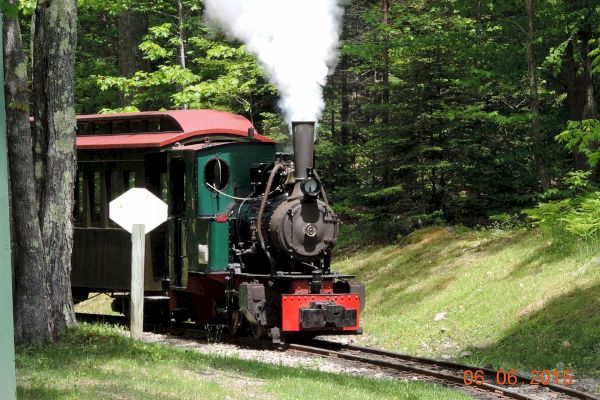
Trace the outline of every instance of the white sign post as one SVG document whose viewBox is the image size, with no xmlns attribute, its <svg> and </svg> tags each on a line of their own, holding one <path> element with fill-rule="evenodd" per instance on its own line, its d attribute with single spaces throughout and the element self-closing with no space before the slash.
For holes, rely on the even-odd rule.
<svg viewBox="0 0 600 400">
<path fill-rule="evenodd" d="M 133 188 L 109 203 L 109 218 L 132 234 L 131 282 L 130 301 L 130 334 L 132 339 L 141 339 L 143 331 L 144 282 L 145 233 L 146 234 L 168 219 L 168 208 L 167 204 L 147 190 L 142 188 Z"/>
</svg>

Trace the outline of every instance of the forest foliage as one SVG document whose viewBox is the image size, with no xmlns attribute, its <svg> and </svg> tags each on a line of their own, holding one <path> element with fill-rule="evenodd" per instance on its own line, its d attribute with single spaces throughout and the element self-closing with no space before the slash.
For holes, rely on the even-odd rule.
<svg viewBox="0 0 600 400">
<path fill-rule="evenodd" d="M 444 222 L 476 225 L 499 219 L 524 220 L 529 216 L 550 230 L 561 229 L 582 237 L 597 236 L 600 231 L 596 216 L 600 199 L 597 189 L 600 131 L 596 101 L 600 70 L 600 6 L 594 0 L 355 0 L 346 6 L 338 66 L 325 88 L 326 107 L 319 125 L 318 164 L 336 208 L 346 223 L 361 223 L 361 232 L 376 232 L 372 240 L 392 239 L 420 226 Z M 189 108 L 213 108 L 244 114 L 263 132 L 281 138 L 286 129 L 277 110 L 277 89 L 269 83 L 255 58 L 240 43 L 231 40 L 205 21 L 201 0 L 117 1 L 79 0 L 79 34 L 77 47 L 76 112 L 81 113 Z M 124 58 L 140 53 L 137 70 L 123 70 Z M 28 26 L 31 9 L 25 0 L 20 8 L 24 26 Z M 144 31 L 129 36 L 125 17 Z"/>
</svg>

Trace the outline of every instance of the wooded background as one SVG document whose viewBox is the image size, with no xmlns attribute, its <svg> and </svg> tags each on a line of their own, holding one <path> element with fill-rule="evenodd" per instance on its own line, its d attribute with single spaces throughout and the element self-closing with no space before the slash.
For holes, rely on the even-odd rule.
<svg viewBox="0 0 600 400">
<path fill-rule="evenodd" d="M 600 6 L 595 0 L 356 0 L 346 5 L 339 62 L 325 89 L 326 107 L 319 126 L 318 165 L 334 206 L 347 225 L 346 234 L 365 242 L 390 241 L 421 226 L 442 223 L 474 225 L 526 223 L 528 215 L 548 230 L 565 230 L 580 237 L 600 236 L 600 193 L 597 189 L 600 131 L 596 91 L 600 69 Z M 7 0 L 4 25 L 7 108 L 16 256 L 16 335 L 27 342 L 49 332 L 58 335 L 73 318 L 68 282 L 72 229 L 70 218 L 74 164 L 74 114 L 188 108 L 208 108 L 232 111 L 247 116 L 261 132 L 286 141 L 287 129 L 277 108 L 278 90 L 269 84 L 254 56 L 205 21 L 201 0 L 112 1 L 76 0 Z M 19 316 L 44 308 L 51 312 L 35 321 L 18 321 Z M 47 277 L 46 281 L 31 281 L 31 273 Z M 30 132 L 28 116 L 36 117 L 35 129 Z M 43 292 L 47 284 L 46 298 L 34 298 Z"/>
<path fill-rule="evenodd" d="M 597 72 L 600 68 L 600 6 L 594 0 L 369 0 L 354 0 L 345 9 L 339 65 L 325 88 L 327 105 L 319 129 L 318 162 L 332 199 L 347 223 L 360 221 L 376 233 L 374 240 L 389 239 L 423 225 L 444 222 L 472 225 L 512 219 L 522 208 L 571 195 L 569 172 L 593 170 L 600 131 L 596 100 Z M 183 108 L 217 108 L 242 114 L 251 119 L 260 131 L 280 138 L 287 131 L 277 111 L 277 89 L 269 85 L 255 58 L 244 51 L 244 46 L 223 36 L 217 28 L 206 25 L 201 1 L 182 0 L 105 2 L 94 0 L 80 0 L 77 60 L 76 108 L 78 113 Z M 598 181 L 597 173 L 592 171 L 591 180 Z"/>
</svg>

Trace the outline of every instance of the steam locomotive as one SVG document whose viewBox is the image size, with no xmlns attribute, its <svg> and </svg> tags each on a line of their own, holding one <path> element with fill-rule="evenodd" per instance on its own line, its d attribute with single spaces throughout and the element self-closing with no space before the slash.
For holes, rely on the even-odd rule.
<svg viewBox="0 0 600 400">
<path fill-rule="evenodd" d="M 314 122 L 296 122 L 292 124 L 294 154 L 278 153 L 274 142 L 256 132 L 248 120 L 238 115 L 212 110 L 182 110 L 176 111 L 79 116 L 77 137 L 78 165 L 75 193 L 75 228 L 72 270 L 72 288 L 75 301 L 86 299 L 90 292 L 106 292 L 114 297 L 113 310 L 128 313 L 130 278 L 130 236 L 108 218 L 108 203 L 133 186 L 145 187 L 168 203 L 169 219 L 146 236 L 145 274 L 145 314 L 148 318 L 165 321 L 194 321 L 200 324 L 225 322 L 233 335 L 247 328 L 256 339 L 267 336 L 278 342 L 284 335 L 361 334 L 360 315 L 364 302 L 364 285 L 353 281 L 353 276 L 337 274 L 330 269 L 331 254 L 339 232 L 339 220 L 328 203 L 325 189 L 314 166 Z"/>
</svg>

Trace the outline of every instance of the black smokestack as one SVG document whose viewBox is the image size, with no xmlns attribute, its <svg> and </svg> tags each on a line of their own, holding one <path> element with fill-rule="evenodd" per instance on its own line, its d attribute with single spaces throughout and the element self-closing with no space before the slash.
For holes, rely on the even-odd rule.
<svg viewBox="0 0 600 400">
<path fill-rule="evenodd" d="M 314 164 L 313 156 L 314 150 L 315 122 L 292 122 L 293 141 L 293 145 L 295 169 L 295 178 L 297 181 L 307 179 L 307 168 L 313 168 Z"/>
</svg>

